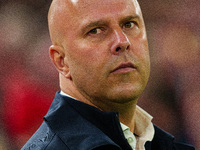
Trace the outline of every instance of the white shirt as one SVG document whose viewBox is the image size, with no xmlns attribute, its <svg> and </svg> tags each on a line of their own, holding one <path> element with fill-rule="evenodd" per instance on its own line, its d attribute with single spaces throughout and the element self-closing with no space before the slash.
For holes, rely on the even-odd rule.
<svg viewBox="0 0 200 150">
<path fill-rule="evenodd" d="M 127 140 L 127 141 L 132 148 L 134 150 L 136 149 L 136 138 L 134 134 L 130 131 L 130 128 L 122 123 L 120 123 L 121 127 L 125 137 Z"/>
</svg>

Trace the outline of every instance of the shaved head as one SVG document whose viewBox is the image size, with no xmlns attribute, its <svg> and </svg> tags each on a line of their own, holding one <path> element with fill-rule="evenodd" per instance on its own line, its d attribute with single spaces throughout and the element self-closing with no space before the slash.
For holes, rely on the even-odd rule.
<svg viewBox="0 0 200 150">
<path fill-rule="evenodd" d="M 53 1 L 50 7 L 48 15 L 48 20 L 50 36 L 53 44 L 58 45 L 60 45 L 62 43 L 63 39 L 64 30 L 63 30 L 66 23 L 67 22 L 70 20 L 70 14 L 74 14 L 75 12 L 74 1 L 68 0 L 53 0 Z M 65 19 L 63 19 L 63 16 L 65 16 Z"/>
<path fill-rule="evenodd" d="M 60 45 L 62 45 L 62 43 L 64 39 L 64 34 L 69 34 L 65 32 L 69 29 L 70 31 L 72 27 L 75 22 L 72 22 L 76 19 L 74 19 L 82 14 L 80 8 L 84 8 L 86 9 L 90 6 L 92 6 L 94 8 L 99 7 L 97 1 L 95 1 L 89 0 L 91 1 L 85 0 L 53 0 L 49 10 L 48 17 L 49 30 L 51 39 L 53 44 Z M 140 7 L 137 1 L 138 0 L 129 0 L 133 2 L 137 9 L 138 13 L 141 13 Z M 104 1 L 100 1 L 101 5 L 105 4 L 104 3 Z M 90 10 L 88 10 L 88 13 L 90 13 Z M 107 8 L 110 9 L 110 6 Z M 67 27 L 66 25 L 67 22 Z"/>
</svg>

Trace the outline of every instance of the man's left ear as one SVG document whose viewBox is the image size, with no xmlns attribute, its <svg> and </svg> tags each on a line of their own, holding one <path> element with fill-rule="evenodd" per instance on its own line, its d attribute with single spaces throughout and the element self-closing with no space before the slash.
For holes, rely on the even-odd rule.
<svg viewBox="0 0 200 150">
<path fill-rule="evenodd" d="M 68 64 L 66 64 L 65 59 L 65 53 L 64 49 L 60 46 L 56 45 L 52 45 L 51 47 L 50 45 L 49 52 L 49 53 L 51 60 L 58 71 L 60 73 L 66 77 L 67 78 L 71 78 L 71 74 L 70 73 Z"/>
</svg>

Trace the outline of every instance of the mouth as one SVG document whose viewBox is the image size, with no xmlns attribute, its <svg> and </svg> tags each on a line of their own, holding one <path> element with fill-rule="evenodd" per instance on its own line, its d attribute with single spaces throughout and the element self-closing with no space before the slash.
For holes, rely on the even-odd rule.
<svg viewBox="0 0 200 150">
<path fill-rule="evenodd" d="M 128 73 L 132 71 L 136 70 L 136 68 L 133 63 L 127 62 L 126 63 L 122 63 L 118 66 L 112 71 L 110 72 L 112 73 L 119 74 L 123 74 Z"/>
</svg>

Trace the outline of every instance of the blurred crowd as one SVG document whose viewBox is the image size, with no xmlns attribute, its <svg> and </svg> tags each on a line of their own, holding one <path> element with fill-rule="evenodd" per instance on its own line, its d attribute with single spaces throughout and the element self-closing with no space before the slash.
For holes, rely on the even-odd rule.
<svg viewBox="0 0 200 150">
<path fill-rule="evenodd" d="M 147 87 L 139 101 L 139 105 L 150 113 L 154 117 L 153 122 L 175 136 L 177 141 L 183 141 L 194 144 L 196 149 L 200 150 L 200 110 L 200 35 L 200 1 L 198 0 L 139 0 L 143 13 L 146 25 L 149 42 L 151 61 L 151 75 Z M 47 17 L 48 10 L 51 0 L 8 0 L 6 1 L 0 0 L 0 150 L 11 150 L 20 149 L 40 125 L 43 117 L 47 111 L 54 97 L 55 92 L 59 90 L 58 75 L 49 58 L 48 54 L 48 50 L 51 43 L 48 32 Z"/>
</svg>

